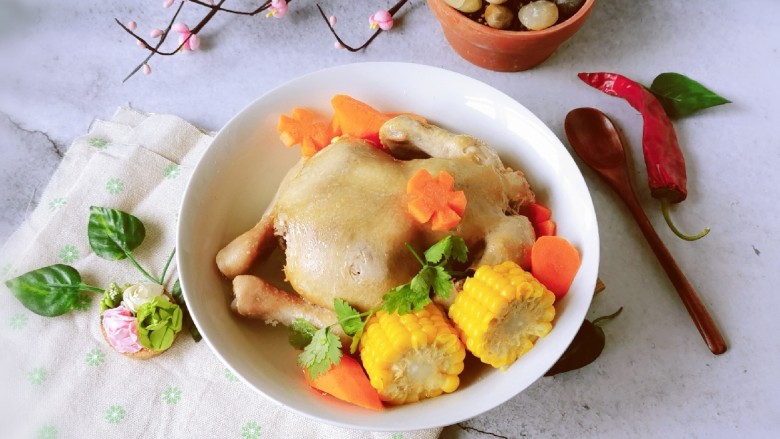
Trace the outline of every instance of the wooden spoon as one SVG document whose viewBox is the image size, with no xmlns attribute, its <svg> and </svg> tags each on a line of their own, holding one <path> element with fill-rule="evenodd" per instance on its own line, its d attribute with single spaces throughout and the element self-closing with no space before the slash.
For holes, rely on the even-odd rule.
<svg viewBox="0 0 780 439">
<path fill-rule="evenodd" d="M 727 350 L 725 341 L 717 326 L 694 288 L 687 279 L 658 235 L 642 209 L 633 190 L 627 169 L 627 160 L 619 133 L 607 116 L 599 110 L 592 108 L 577 108 L 568 113 L 565 120 L 565 131 L 571 145 L 584 162 L 588 165 L 614 189 L 629 209 L 662 266 L 666 272 L 709 349 L 715 354 L 721 354 Z"/>
</svg>

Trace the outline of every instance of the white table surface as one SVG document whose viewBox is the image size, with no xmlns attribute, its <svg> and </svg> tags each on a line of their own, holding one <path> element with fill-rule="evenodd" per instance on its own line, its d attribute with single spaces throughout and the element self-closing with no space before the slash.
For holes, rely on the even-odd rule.
<svg viewBox="0 0 780 439">
<path fill-rule="evenodd" d="M 0 7 L 0 17 L 7 17 L 14 4 L 24 13 L 4 22 L 0 41 L 0 242 L 4 242 L 31 210 L 73 138 L 86 132 L 94 118 L 108 118 L 120 104 L 155 113 L 173 113 L 214 132 L 248 103 L 286 80 L 329 66 L 364 61 L 403 61 L 439 66 L 477 78 L 509 94 L 540 117 L 567 145 L 562 122 L 569 109 L 593 105 L 608 113 L 622 129 L 634 158 L 636 183 L 641 201 L 664 241 L 699 292 L 725 334 L 730 350 L 717 358 L 708 351 L 636 225 L 616 196 L 580 162 L 598 214 L 602 254 L 600 274 L 608 288 L 593 301 L 590 318 L 625 307 L 623 314 L 605 327 L 608 345 L 598 361 L 583 369 L 538 381 L 521 394 L 490 412 L 444 430 L 443 438 L 592 437 L 775 437 L 780 431 L 780 333 L 777 324 L 780 235 L 780 145 L 776 132 L 780 111 L 780 1 L 699 2 L 599 0 L 586 26 L 543 65 L 522 73 L 495 73 L 470 65 L 452 52 L 423 0 L 411 0 L 402 11 L 393 30 L 380 36 L 367 51 L 352 54 L 336 48 L 312 1 L 294 0 L 285 20 L 219 15 L 202 31 L 203 47 L 197 52 L 152 60 L 152 76 L 137 75 L 123 84 L 122 79 L 145 55 L 112 19 L 136 20 L 143 30 L 166 23 L 172 11 L 161 9 L 162 0 L 34 1 L 5 0 Z M 681 228 L 692 231 L 706 225 L 713 227 L 710 235 L 694 244 L 677 239 L 666 228 L 656 202 L 647 195 L 641 158 L 641 118 L 624 101 L 601 94 L 577 80 L 577 71 L 618 71 L 648 85 L 659 72 L 682 72 L 734 101 L 674 123 L 688 162 L 689 198 L 672 212 Z M 326 11 L 339 17 L 338 28 L 349 42 L 359 42 L 368 33 L 367 16 L 390 1 L 341 2 L 320 0 Z M 184 18 L 199 10 L 188 4 Z"/>
</svg>

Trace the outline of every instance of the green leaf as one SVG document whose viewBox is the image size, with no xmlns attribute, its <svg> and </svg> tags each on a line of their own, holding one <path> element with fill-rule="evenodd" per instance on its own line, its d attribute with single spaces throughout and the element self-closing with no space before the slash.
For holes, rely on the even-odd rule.
<svg viewBox="0 0 780 439">
<path fill-rule="evenodd" d="M 298 364 L 308 370 L 310 378 L 315 379 L 322 374 L 328 371 L 332 365 L 338 364 L 342 356 L 340 339 L 327 328 L 318 329 L 314 334 L 311 343 L 305 347 L 303 352 L 298 356 Z"/>
<path fill-rule="evenodd" d="M 61 315 L 73 309 L 77 302 L 80 292 L 83 288 L 80 274 L 76 269 L 67 265 L 58 264 L 40 268 L 6 281 L 6 285 L 20 302 L 29 310 L 40 315 L 50 317 Z"/>
<path fill-rule="evenodd" d="M 119 260 L 127 258 L 130 252 L 139 246 L 145 238 L 145 228 L 142 222 L 135 216 L 119 210 L 103 207 L 91 206 L 88 227 L 88 237 L 90 246 L 97 255 L 107 260 Z"/>
<path fill-rule="evenodd" d="M 426 306 L 431 301 L 428 291 L 423 292 L 419 291 L 414 291 L 408 283 L 394 288 L 383 297 L 382 309 L 390 313 L 406 314 L 414 310 L 419 310 Z"/>
<path fill-rule="evenodd" d="M 436 270 L 431 266 L 425 266 L 414 276 L 410 282 L 410 288 L 417 296 L 428 295 L 436 274 Z"/>
<path fill-rule="evenodd" d="M 669 72 L 658 75 L 653 81 L 649 89 L 658 98 L 667 113 L 670 117 L 679 118 L 689 115 L 703 109 L 732 102 L 727 99 L 715 93 L 696 81 L 684 75 L 677 73 Z"/>
<path fill-rule="evenodd" d="M 435 269 L 435 275 L 432 286 L 434 290 L 434 294 L 440 297 L 444 298 L 448 298 L 451 294 L 454 289 L 451 276 L 444 267 L 438 266 Z"/>
<path fill-rule="evenodd" d="M 174 340 L 174 335 L 182 329 L 183 319 L 183 314 L 181 308 L 176 304 L 169 301 L 163 296 L 155 296 L 151 301 L 143 304 L 137 309 L 136 316 L 138 323 L 138 335 L 140 344 L 148 348 L 156 350 L 166 350 L 171 346 Z"/>
<path fill-rule="evenodd" d="M 198 342 L 202 340 L 202 337 L 199 331 L 191 317 L 187 308 L 186 303 L 183 296 L 183 293 L 179 278 L 174 283 L 172 287 L 171 294 L 176 301 L 181 307 L 184 312 L 184 316 L 185 320 L 189 326 L 189 331 L 194 341 Z"/>
<path fill-rule="evenodd" d="M 468 249 L 464 241 L 461 237 L 453 235 L 449 235 L 431 246 L 424 253 L 425 260 L 430 264 L 446 263 L 451 257 L 457 261 L 462 262 L 467 262 Z"/>
<path fill-rule="evenodd" d="M 172 288 L 171 290 L 171 294 L 178 304 L 182 305 L 185 303 L 182 290 L 179 279 L 177 279 L 174 283 Z"/>
<path fill-rule="evenodd" d="M 352 337 L 352 340 L 350 346 L 350 353 L 354 353 L 358 350 L 359 342 L 361 338 L 365 328 L 365 326 L 368 321 L 373 315 L 377 309 L 372 309 L 374 310 L 369 311 L 367 316 L 361 322 L 360 327 L 355 333 Z"/>
<path fill-rule="evenodd" d="M 359 312 L 352 307 L 351 305 L 342 299 L 336 298 L 334 301 L 334 307 L 339 323 L 346 334 L 352 336 L 361 329 L 363 323 Z"/>
<path fill-rule="evenodd" d="M 298 349 L 303 349 L 312 342 L 313 337 L 317 330 L 315 326 L 309 322 L 301 318 L 296 318 L 292 323 L 289 328 L 291 332 L 288 340 L 292 346 Z"/>
</svg>

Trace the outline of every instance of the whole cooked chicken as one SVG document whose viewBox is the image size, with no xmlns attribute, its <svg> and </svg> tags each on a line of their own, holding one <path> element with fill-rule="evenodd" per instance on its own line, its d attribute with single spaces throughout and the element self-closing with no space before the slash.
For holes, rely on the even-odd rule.
<svg viewBox="0 0 780 439">
<path fill-rule="evenodd" d="M 406 116 L 399 116 L 384 123 L 379 138 L 389 152 L 380 150 L 361 140 L 341 137 L 311 158 L 303 159 L 288 172 L 272 202 L 257 225 L 232 241 L 217 254 L 217 265 L 224 275 L 234 279 L 234 308 L 238 313 L 288 324 L 298 316 L 325 325 L 335 321 L 332 312 L 334 297 L 343 299 L 363 312 L 376 306 L 390 289 L 407 282 L 420 270 L 420 264 L 406 247 L 407 243 L 420 252 L 450 233 L 462 237 L 470 249 L 469 265 L 497 264 L 510 259 L 527 268 L 535 235 L 529 220 L 517 211 L 535 199 L 522 173 L 505 167 L 494 150 L 483 142 L 468 135 L 458 135 Z M 455 189 L 465 191 L 467 206 L 458 225 L 447 232 L 432 231 L 430 225 L 418 223 L 408 212 L 407 181 L 422 167 L 435 176 L 443 169 L 455 178 Z M 246 274 L 255 263 L 260 263 L 277 244 L 282 246 L 286 260 L 283 270 L 287 281 L 300 297 L 282 292 L 261 279 Z"/>
</svg>

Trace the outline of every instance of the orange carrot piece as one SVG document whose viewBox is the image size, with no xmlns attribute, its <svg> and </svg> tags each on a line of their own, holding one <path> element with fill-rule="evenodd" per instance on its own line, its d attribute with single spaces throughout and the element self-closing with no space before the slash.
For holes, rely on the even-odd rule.
<svg viewBox="0 0 780 439">
<path fill-rule="evenodd" d="M 532 223 L 536 234 L 537 238 L 543 236 L 555 236 L 557 231 L 556 223 L 552 220 L 548 220 L 550 219 L 537 223 Z"/>
<path fill-rule="evenodd" d="M 407 193 L 410 197 L 407 207 L 413 218 L 422 224 L 431 223 L 431 229 L 435 231 L 444 231 L 452 229 L 459 223 L 465 211 L 467 201 L 464 191 L 454 191 L 454 178 L 445 171 L 440 171 L 436 179 L 425 169 L 421 169 L 407 181 Z"/>
<path fill-rule="evenodd" d="M 340 399 L 362 407 L 374 410 L 381 410 L 383 406 L 378 393 L 371 385 L 367 375 L 358 361 L 347 355 L 343 355 L 338 364 L 331 367 L 326 373 L 322 374 L 315 379 L 311 379 L 308 373 L 304 370 L 305 377 L 309 386 Z"/>
<path fill-rule="evenodd" d="M 306 157 L 310 157 L 329 144 L 332 137 L 331 129 L 329 124 L 315 120 L 315 114 L 310 110 L 303 108 L 293 108 L 291 116 L 281 115 L 278 122 L 277 127 L 282 142 L 289 147 L 300 144 L 302 149 L 302 154 Z"/>
<path fill-rule="evenodd" d="M 561 298 L 567 293 L 575 277 L 581 263 L 579 252 L 567 239 L 557 236 L 541 236 L 535 242 L 531 250 L 531 272 L 533 276 L 555 294 L 556 298 Z"/>
<path fill-rule="evenodd" d="M 548 220 L 552 218 L 552 213 L 550 209 L 539 203 L 535 202 L 536 203 L 531 203 L 526 206 L 526 215 L 532 224 L 537 224 Z"/>
<path fill-rule="evenodd" d="M 348 95 L 338 94 L 331 99 L 331 104 L 334 110 L 334 128 L 343 134 L 358 138 L 367 140 L 376 146 L 381 147 L 379 139 L 379 131 L 381 127 L 390 117 L 367 104 Z"/>
</svg>

